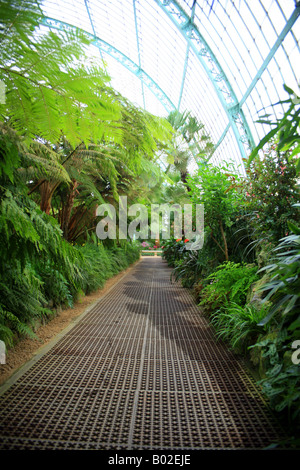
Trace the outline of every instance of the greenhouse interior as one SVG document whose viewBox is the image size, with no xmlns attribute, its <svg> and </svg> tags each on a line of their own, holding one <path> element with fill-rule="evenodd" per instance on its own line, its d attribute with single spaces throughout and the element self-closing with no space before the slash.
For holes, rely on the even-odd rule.
<svg viewBox="0 0 300 470">
<path fill-rule="evenodd" d="M 142 464 L 142 459 L 153 464 L 190 464 L 198 451 L 247 450 L 295 451 L 300 449 L 300 25 L 300 2 L 291 0 L 0 0 L 0 247 L 0 450 L 106 450 L 108 464 Z"/>
</svg>

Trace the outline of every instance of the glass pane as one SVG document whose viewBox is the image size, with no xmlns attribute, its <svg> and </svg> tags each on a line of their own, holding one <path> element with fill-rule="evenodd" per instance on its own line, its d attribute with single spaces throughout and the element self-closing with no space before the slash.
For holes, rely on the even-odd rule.
<svg viewBox="0 0 300 470">
<path fill-rule="evenodd" d="M 261 113 L 274 113 L 278 118 L 284 110 L 281 106 L 272 108 L 272 104 L 287 97 L 283 87 L 284 83 L 297 90 L 300 74 L 299 39 L 300 35 L 299 20 L 286 31 L 284 29 L 295 9 L 295 0 L 196 0 L 170 0 L 166 2 L 159 0 L 43 0 L 42 6 L 45 16 L 80 27 L 114 47 L 119 53 L 119 62 L 103 51 L 93 50 L 92 54 L 100 61 L 104 58 L 114 87 L 133 102 L 155 114 L 166 116 L 170 109 L 170 102 L 181 110 L 189 110 L 200 120 L 211 135 L 214 143 L 219 145 L 213 159 L 216 163 L 233 157 L 239 165 L 243 156 L 251 150 L 241 144 L 247 124 L 256 144 L 269 129 L 255 122 Z M 239 114 L 237 128 L 228 108 L 241 102 L 245 119 L 244 124 Z M 139 69 L 149 75 L 143 83 L 138 76 Z M 275 43 L 281 34 L 281 44 Z M 135 74 L 132 70 L 131 64 L 135 64 Z M 224 135 L 229 123 L 231 128 Z M 126 57 L 133 61 L 128 64 Z"/>
</svg>

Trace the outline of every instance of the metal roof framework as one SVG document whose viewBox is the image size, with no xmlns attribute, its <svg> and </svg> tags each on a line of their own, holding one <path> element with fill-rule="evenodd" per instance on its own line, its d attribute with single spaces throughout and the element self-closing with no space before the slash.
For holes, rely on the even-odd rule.
<svg viewBox="0 0 300 470">
<path fill-rule="evenodd" d="M 267 113 L 279 117 L 284 111 L 283 106 L 272 106 L 277 102 L 287 98 L 283 85 L 287 85 L 299 95 L 300 63 L 300 30 L 299 25 L 300 3 L 293 0 L 84 0 L 43 0 L 41 6 L 45 16 L 44 25 L 51 28 L 65 29 L 69 26 L 79 27 L 93 38 L 92 54 L 104 63 L 114 88 L 136 104 L 157 115 L 167 116 L 170 111 L 177 109 L 182 112 L 188 110 L 201 121 L 212 138 L 216 149 L 211 159 L 214 164 L 231 161 L 244 173 L 243 160 L 269 129 L 255 122 L 261 114 Z"/>
</svg>

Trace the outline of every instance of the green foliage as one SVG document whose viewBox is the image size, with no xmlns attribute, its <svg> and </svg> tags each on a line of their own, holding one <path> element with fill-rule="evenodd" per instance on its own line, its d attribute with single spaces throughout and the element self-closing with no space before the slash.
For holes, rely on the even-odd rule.
<svg viewBox="0 0 300 470">
<path fill-rule="evenodd" d="M 88 243 L 77 247 L 78 252 L 82 255 L 82 261 L 79 267 L 82 277 L 82 281 L 80 282 L 78 287 L 83 290 L 84 293 L 89 293 L 103 287 L 105 281 L 125 269 L 134 262 L 140 258 L 140 250 L 138 246 L 128 242 L 122 247 L 116 245 L 110 248 L 106 248 L 100 241 L 98 244 Z"/>
<path fill-rule="evenodd" d="M 173 272 L 174 279 L 177 281 L 181 280 L 183 287 L 192 288 L 194 285 L 200 278 L 206 270 L 208 261 L 207 252 L 203 250 L 197 251 L 186 251 L 185 255 L 175 263 L 175 266 Z"/>
<path fill-rule="evenodd" d="M 177 242 L 173 240 L 166 242 L 163 256 L 174 269 L 172 274 L 187 287 L 193 287 L 203 309 L 207 312 L 219 338 L 225 340 L 235 351 L 248 357 L 255 364 L 262 379 L 259 383 L 271 406 L 283 417 L 288 417 L 291 430 L 300 431 L 300 366 L 292 361 L 293 343 L 300 340 L 300 276 L 299 179 L 299 134 L 300 114 L 299 103 L 293 91 L 285 87 L 289 97 L 285 102 L 277 103 L 285 106 L 286 111 L 282 119 L 272 122 L 266 117 L 259 121 L 274 127 L 252 153 L 248 163 L 246 179 L 238 178 L 229 167 L 216 168 L 203 164 L 195 176 L 187 178 L 190 201 L 196 204 L 205 204 L 205 244 L 198 253 L 185 251 L 184 240 Z M 174 119 L 178 126 L 182 125 L 181 116 L 174 115 Z"/>
<path fill-rule="evenodd" d="M 13 265 L 6 263 L 1 267 L 0 294 L 0 338 L 9 345 L 12 345 L 14 333 L 31 337 L 35 337 L 32 327 L 36 319 L 40 319 L 51 314 L 50 310 L 46 308 L 46 300 L 42 292 L 42 283 L 36 274 L 31 264 L 27 263 L 24 268 L 19 261 L 15 260 Z"/>
<path fill-rule="evenodd" d="M 188 181 L 189 171 L 189 164 L 196 158 L 197 161 L 205 161 L 211 154 L 214 147 L 209 136 L 204 130 L 204 125 L 200 122 L 187 110 L 182 113 L 177 110 L 173 110 L 169 115 L 167 119 L 174 129 L 175 135 L 165 148 L 165 159 L 167 166 L 166 171 L 168 174 L 174 172 L 179 175 L 185 191 L 190 192 L 190 189 Z"/>
<path fill-rule="evenodd" d="M 72 306 L 79 292 L 87 293 L 102 286 L 107 278 L 129 265 L 138 255 L 139 251 L 129 248 L 119 248 L 109 251 L 103 247 L 91 246 L 81 250 L 67 243 L 57 221 L 50 215 L 41 210 L 35 202 L 28 196 L 19 165 L 28 157 L 23 141 L 9 128 L 2 125 L 0 135 L 0 149 L 2 158 L 0 162 L 0 246 L 1 255 L 0 276 L 0 337 L 11 347 L 16 336 L 26 335 L 34 338 L 34 329 L 37 321 L 42 321 L 53 314 L 53 308 L 63 305 Z M 121 261 L 118 265 L 118 254 Z M 33 158 L 30 163 L 36 162 Z"/>
<path fill-rule="evenodd" d="M 182 136 L 183 140 L 188 144 L 188 147 L 192 153 L 196 153 L 201 156 L 206 155 L 206 159 L 211 152 L 213 148 L 209 135 L 206 134 L 204 130 L 204 124 L 197 120 L 197 118 L 188 111 L 180 112 L 177 110 L 173 110 L 175 111 L 170 112 L 167 119 L 170 123 L 177 134 Z"/>
<path fill-rule="evenodd" d="M 46 33 L 40 27 L 42 15 L 37 3 L 30 0 L 2 0 L 0 26 L 0 78 L 6 86 L 5 103 L 0 104 L 0 248 L 1 255 L 0 276 L 0 337 L 11 346 L 18 335 L 33 335 L 36 322 L 45 320 L 60 306 L 72 306 L 79 293 L 88 293 L 103 286 L 106 280 L 139 258 L 139 248 L 133 244 L 125 242 L 104 245 L 88 235 L 95 230 L 97 205 L 105 202 L 117 203 L 120 194 L 128 194 L 131 201 L 148 194 L 149 174 L 152 179 L 162 178 L 162 173 L 155 161 L 155 153 L 173 134 L 172 126 L 164 119 L 156 117 L 135 106 L 107 85 L 109 78 L 103 70 L 86 59 L 85 49 L 90 43 L 83 32 L 76 29 Z M 66 240 L 80 242 L 76 246 Z"/>
<path fill-rule="evenodd" d="M 265 137 L 261 140 L 257 147 L 253 150 L 249 158 L 248 165 L 252 162 L 254 158 L 258 155 L 259 151 L 275 137 L 277 140 L 277 152 L 283 152 L 291 150 L 290 157 L 292 158 L 300 152 L 300 136 L 299 132 L 300 116 L 300 111 L 299 100 L 293 90 L 284 84 L 284 88 L 290 97 L 287 100 L 281 101 L 273 105 L 288 105 L 288 109 L 284 112 L 284 116 L 276 121 L 269 120 L 269 115 L 263 116 L 256 122 L 273 126 L 273 129 L 267 133 Z M 296 167 L 298 174 L 300 170 L 300 160 L 298 159 Z"/>
<path fill-rule="evenodd" d="M 259 326 L 260 321 L 265 317 L 267 308 L 263 307 L 259 310 L 252 304 L 241 305 L 234 302 L 229 302 L 227 305 L 218 310 L 214 311 L 211 316 L 211 321 L 216 331 L 218 337 L 225 341 L 236 351 L 245 355 L 247 354 L 248 347 L 254 344 L 260 336 L 264 334 L 266 330 L 266 326 Z"/>
<path fill-rule="evenodd" d="M 229 302 L 233 302 L 242 307 L 246 302 L 248 290 L 253 283 L 258 280 L 257 269 L 256 265 L 250 265 L 231 262 L 224 262 L 223 264 L 218 266 L 215 271 L 210 274 L 204 281 L 204 286 L 200 293 L 200 304 L 210 311 L 221 307 Z"/>
<path fill-rule="evenodd" d="M 135 244 L 127 243 L 120 247 L 105 248 L 102 243 L 97 244 L 90 243 L 77 247 L 70 247 L 74 254 L 73 269 L 74 276 L 68 275 L 62 264 L 56 264 L 51 256 L 43 258 L 37 256 L 26 263 L 25 268 L 15 259 L 13 268 L 9 263 L 4 265 L 1 273 L 0 290 L 0 337 L 7 345 L 12 346 L 15 336 L 24 336 L 35 337 L 34 330 L 37 320 L 47 319 L 54 314 L 56 307 L 63 306 L 72 307 L 79 293 L 88 294 L 104 286 L 106 280 L 125 269 L 131 264 L 139 259 L 140 253 L 139 247 Z"/>
<path fill-rule="evenodd" d="M 30 0 L 1 0 L 0 55 L 0 79 L 6 84 L 6 101 L 0 107 L 2 118 L 21 135 L 31 138 L 37 135 L 51 142 L 58 141 L 63 131 L 74 145 L 82 140 L 104 138 L 118 140 L 122 134 L 116 129 L 112 132 L 108 121 L 114 121 L 120 117 L 119 105 L 109 95 L 103 91 L 109 78 L 104 71 L 94 64 L 85 67 L 81 64 L 88 63 L 83 47 L 90 43 L 85 34 L 76 29 L 54 33 L 50 30 L 47 34 L 38 28 L 42 18 L 42 14 L 37 3 Z"/>
<path fill-rule="evenodd" d="M 0 163 L 0 178 L 2 182 L 7 181 L 13 184 L 15 175 L 14 174 L 16 169 L 20 163 L 20 157 L 18 148 L 15 142 L 16 139 L 14 133 L 8 129 L 6 129 L 0 124 L 0 152 L 1 156 Z"/>
<path fill-rule="evenodd" d="M 188 177 L 188 183 L 191 189 L 191 201 L 196 204 L 203 204 L 205 211 L 205 226 L 210 232 L 210 236 L 223 254 L 224 259 L 228 261 L 230 257 L 230 247 L 228 241 L 228 232 L 233 225 L 235 220 L 239 213 L 241 204 L 244 202 L 244 196 L 242 191 L 240 191 L 240 178 L 232 171 L 230 163 L 225 167 L 220 168 L 209 165 L 205 165 L 192 177 Z"/>
<path fill-rule="evenodd" d="M 259 122 L 271 125 L 273 129 L 267 134 L 250 156 L 249 165 L 260 151 L 273 140 L 273 161 L 267 157 L 266 164 L 268 171 L 260 172 L 257 177 L 266 179 L 267 185 L 256 189 L 256 193 L 261 196 L 265 188 L 267 204 L 259 215 L 263 224 L 268 230 L 267 234 L 273 236 L 275 245 L 268 265 L 263 267 L 261 271 L 268 273 L 269 279 L 261 288 L 264 303 L 270 302 L 271 306 L 266 316 L 260 321 L 259 325 L 268 327 L 271 333 L 251 347 L 259 351 L 263 365 L 263 378 L 260 383 L 273 408 L 284 417 L 288 417 L 292 429 L 299 434 L 300 428 L 300 370 L 299 365 L 292 362 L 292 343 L 300 338 L 300 239 L 299 216 L 296 212 L 299 207 L 299 190 L 297 176 L 300 170 L 299 159 L 294 160 L 300 149 L 299 125 L 300 121 L 299 115 L 300 111 L 299 103 L 293 90 L 285 86 L 289 98 L 285 101 L 276 104 L 287 104 L 288 108 L 281 119 L 274 122 L 269 121 L 267 116 Z M 275 201 L 269 197 L 273 194 Z M 273 174 L 269 170 L 273 167 Z M 259 211 L 260 207 L 255 208 Z"/>
<path fill-rule="evenodd" d="M 49 306 L 56 308 L 56 307 L 63 306 L 73 307 L 74 300 L 72 294 L 72 286 L 70 286 L 70 283 L 62 273 L 62 272 L 58 270 L 53 262 L 49 259 L 44 262 L 40 263 L 37 260 L 35 267 L 37 273 L 42 282 L 42 292 Z"/>
<path fill-rule="evenodd" d="M 300 393 L 299 389 L 300 383 L 300 371 L 299 364 L 293 364 L 291 357 L 291 343 L 287 341 L 287 330 L 280 329 L 272 335 L 268 335 L 249 347 L 259 350 L 263 367 L 263 377 L 259 382 L 263 392 L 268 399 L 272 408 L 276 410 L 283 419 L 287 419 L 293 433 L 299 433 L 300 429 Z"/>
<path fill-rule="evenodd" d="M 5 340 L 11 341 L 12 335 L 8 333 L 7 328 L 20 334 L 30 334 L 30 324 L 34 319 L 47 317 L 51 313 L 47 306 L 49 293 L 44 286 L 46 280 L 43 276 L 45 268 L 50 263 L 53 270 L 55 266 L 60 266 L 61 276 L 66 276 L 69 283 L 73 283 L 76 276 L 76 267 L 74 266 L 75 252 L 63 239 L 59 228 L 55 219 L 45 214 L 26 196 L 19 194 L 17 190 L 13 192 L 7 190 L 3 195 L 0 206 L 0 245 L 1 255 L 0 278 L 0 292 L 1 322 Z M 41 267 L 40 271 L 36 269 L 37 264 Z M 54 278 L 54 271 L 50 274 Z"/>
<path fill-rule="evenodd" d="M 83 263 L 81 263 L 82 282 L 80 286 L 85 293 L 89 293 L 103 286 L 106 280 L 114 275 L 117 271 L 109 252 L 105 248 L 102 243 L 98 246 L 93 244 L 87 244 L 78 248 L 78 250 L 83 256 Z"/>
<path fill-rule="evenodd" d="M 3 261 L 11 261 L 15 259 L 30 261 L 33 257 L 42 256 L 52 257 L 53 261 L 60 264 L 65 272 L 68 272 L 71 278 L 74 274 L 73 263 L 75 259 L 75 254 L 71 247 L 63 240 L 61 231 L 55 219 L 41 211 L 35 203 L 26 196 L 21 194 L 16 190 L 13 192 L 7 190 L 3 196 L 0 207 L 0 227 L 1 239 L 0 243 L 2 258 Z"/>
<path fill-rule="evenodd" d="M 168 240 L 163 246 L 163 252 L 162 256 L 168 263 L 168 265 L 174 267 L 172 275 L 175 281 L 180 281 L 184 287 L 192 288 L 201 279 L 207 276 L 212 269 L 212 267 L 216 267 L 217 264 L 211 255 L 214 247 L 212 248 L 206 240 L 202 249 L 197 251 L 187 250 L 186 247 L 186 240 Z"/>
<path fill-rule="evenodd" d="M 261 290 L 265 295 L 264 301 L 271 301 L 273 306 L 268 316 L 265 318 L 264 323 L 269 322 L 274 315 L 282 315 L 282 327 L 287 327 L 289 332 L 294 336 L 297 332 L 297 338 L 300 337 L 300 228 L 292 224 L 288 224 L 292 235 L 283 238 L 274 250 L 274 254 L 273 263 L 264 267 L 261 271 L 267 272 L 271 278 L 270 281 L 262 286 Z"/>
<path fill-rule="evenodd" d="M 248 170 L 248 177 L 245 188 L 246 192 L 246 204 L 248 215 L 249 224 L 253 233 L 253 237 L 257 244 L 264 241 L 272 244 L 276 243 L 289 232 L 288 221 L 296 223 L 299 222 L 299 213 L 294 206 L 299 200 L 299 182 L 297 178 L 296 165 L 296 159 L 290 157 L 290 152 L 279 152 L 273 143 L 264 154 L 263 158 L 253 160 Z"/>
<path fill-rule="evenodd" d="M 186 246 L 184 240 L 180 239 L 175 240 L 173 239 L 171 240 L 165 241 L 163 247 L 163 252 L 162 256 L 167 262 L 169 266 L 174 266 L 176 262 L 180 260 L 183 257 L 187 250 L 186 251 Z"/>
<path fill-rule="evenodd" d="M 293 364 L 291 359 L 293 342 L 300 339 L 300 227 L 289 224 L 291 235 L 283 238 L 274 250 L 273 263 L 261 269 L 270 275 L 270 281 L 264 284 L 261 289 L 265 296 L 263 301 L 273 303 L 267 315 L 260 321 L 260 325 L 266 325 L 270 328 L 276 329 L 276 336 L 268 337 L 252 346 L 259 349 L 265 362 L 265 376 L 260 383 L 272 406 L 282 414 L 287 415 L 292 425 L 300 428 L 300 394 L 299 390 L 300 380 L 300 370 L 299 365 Z"/>
</svg>

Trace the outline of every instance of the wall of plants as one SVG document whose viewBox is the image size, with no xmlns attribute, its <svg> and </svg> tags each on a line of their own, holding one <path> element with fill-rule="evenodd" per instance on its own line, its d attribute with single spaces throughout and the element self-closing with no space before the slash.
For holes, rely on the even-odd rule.
<svg viewBox="0 0 300 470">
<path fill-rule="evenodd" d="M 173 269 L 171 277 L 192 290 L 200 307 L 205 313 L 214 327 L 218 338 L 224 341 L 236 352 L 248 360 L 267 399 L 273 408 L 299 435 L 300 423 L 300 205 L 299 182 L 300 161 L 299 108 L 293 91 L 285 87 L 288 97 L 285 102 L 286 112 L 282 119 L 272 123 L 266 117 L 259 121 L 270 126 L 271 130 L 246 161 L 247 177 L 240 177 L 229 163 L 221 169 L 202 163 L 195 175 L 187 177 L 187 191 L 190 201 L 204 205 L 204 247 L 197 251 L 187 251 L 185 238 L 164 242 L 163 257 Z"/>
<path fill-rule="evenodd" d="M 140 198 L 147 202 L 152 187 L 163 176 L 156 162 L 156 153 L 170 137 L 172 130 L 170 123 L 134 106 L 110 87 L 110 78 L 103 67 L 91 62 L 85 50 L 90 41 L 77 29 L 59 32 L 45 31 L 40 27 L 41 13 L 34 0 L 2 0 L 1 5 L 0 36 L 0 77 L 2 88 L 0 116 L 0 338 L 9 348 L 23 335 L 34 336 L 36 325 L 52 317 L 60 307 L 72 306 L 79 296 L 90 292 L 104 285 L 105 280 L 124 269 L 140 257 L 139 245 L 130 241 L 107 240 L 101 241 L 96 237 L 97 207 L 103 203 L 110 203 L 117 208 L 119 195 L 128 196 L 128 205 Z"/>
</svg>

